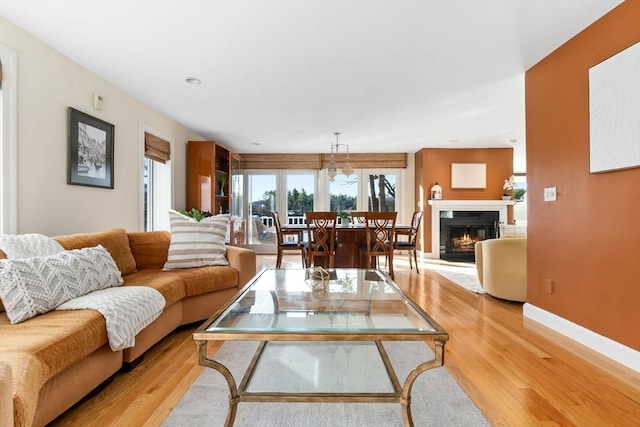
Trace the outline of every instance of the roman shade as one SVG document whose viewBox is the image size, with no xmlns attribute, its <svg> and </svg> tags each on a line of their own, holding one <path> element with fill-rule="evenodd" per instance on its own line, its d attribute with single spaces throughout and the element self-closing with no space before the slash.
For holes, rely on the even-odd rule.
<svg viewBox="0 0 640 427">
<path fill-rule="evenodd" d="M 149 158 L 149 159 L 163 163 L 163 164 L 170 160 L 170 143 L 160 138 L 146 132 L 145 133 L 145 157 Z"/>
<path fill-rule="evenodd" d="M 330 154 L 241 154 L 244 169 L 321 169 L 326 168 L 330 158 Z M 350 162 L 353 168 L 363 169 L 364 168 L 372 169 L 377 168 L 407 168 L 407 153 L 350 153 Z M 346 155 L 342 153 L 335 154 L 335 160 L 341 166 L 346 160 Z"/>
</svg>

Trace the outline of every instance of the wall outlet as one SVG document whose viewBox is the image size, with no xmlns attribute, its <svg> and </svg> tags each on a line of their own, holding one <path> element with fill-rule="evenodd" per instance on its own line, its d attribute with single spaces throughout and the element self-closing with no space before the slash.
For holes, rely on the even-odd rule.
<svg viewBox="0 0 640 427">
<path fill-rule="evenodd" d="M 545 289 L 546 293 L 550 294 L 554 294 L 554 290 L 555 286 L 554 281 L 550 279 L 545 279 Z"/>
</svg>

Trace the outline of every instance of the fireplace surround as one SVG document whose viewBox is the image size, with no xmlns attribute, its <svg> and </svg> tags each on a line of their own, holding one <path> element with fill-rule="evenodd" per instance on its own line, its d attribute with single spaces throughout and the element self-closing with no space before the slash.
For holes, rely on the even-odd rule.
<svg viewBox="0 0 640 427">
<path fill-rule="evenodd" d="M 507 207 L 515 204 L 514 200 L 429 200 L 428 203 L 431 208 L 431 252 L 425 255 L 431 258 L 440 259 L 441 255 L 440 246 L 441 246 L 440 225 L 440 220 L 442 216 L 446 217 L 453 216 L 449 211 L 473 211 L 478 212 L 489 211 L 498 213 L 498 223 L 507 224 Z"/>
</svg>

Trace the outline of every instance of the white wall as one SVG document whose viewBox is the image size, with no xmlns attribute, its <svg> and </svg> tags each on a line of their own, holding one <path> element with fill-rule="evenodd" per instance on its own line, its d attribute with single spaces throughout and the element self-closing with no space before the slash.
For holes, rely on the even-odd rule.
<svg viewBox="0 0 640 427">
<path fill-rule="evenodd" d="M 186 140 L 202 140 L 202 138 L 130 96 L 111 84 L 67 58 L 0 16 L 0 42 L 17 52 L 17 106 L 17 200 L 18 206 L 17 233 L 33 232 L 52 235 L 103 230 L 109 227 L 121 227 L 131 231 L 140 230 L 141 206 L 140 196 L 142 159 L 139 134 L 141 126 L 148 126 L 173 137 L 175 144 L 172 155 L 174 208 L 183 209 L 186 202 Z M 114 162 L 114 189 L 107 189 L 67 185 L 67 107 L 72 107 L 115 125 Z M 104 107 L 102 111 L 93 110 L 92 105 L 94 91 L 104 97 Z"/>
</svg>

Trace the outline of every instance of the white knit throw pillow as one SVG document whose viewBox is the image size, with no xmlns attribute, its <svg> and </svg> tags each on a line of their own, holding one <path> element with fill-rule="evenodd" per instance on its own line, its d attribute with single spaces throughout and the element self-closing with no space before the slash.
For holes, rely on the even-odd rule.
<svg viewBox="0 0 640 427">
<path fill-rule="evenodd" d="M 176 211 L 170 209 L 169 214 L 170 218 L 171 238 L 167 261 L 164 266 L 164 270 L 221 265 L 227 265 L 225 240 L 230 217 L 228 214 L 214 216 L 206 218 L 199 222 Z"/>
<path fill-rule="evenodd" d="M 85 248 L 61 252 L 53 255 L 16 259 L 0 259 L 0 296 L 11 324 L 16 324 L 40 314 L 50 311 L 68 300 L 96 290 L 121 285 L 123 281 L 121 274 L 109 252 L 102 245 L 91 248 Z"/>
<path fill-rule="evenodd" d="M 64 248 L 57 241 L 50 237 L 44 235 L 32 233 L 33 234 L 4 235 L 0 235 L 0 248 L 6 255 L 10 259 L 26 258 L 34 256 L 43 256 L 52 255 L 64 251 Z"/>
</svg>

